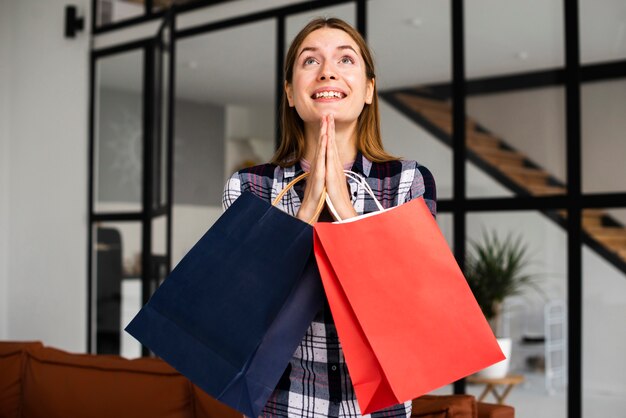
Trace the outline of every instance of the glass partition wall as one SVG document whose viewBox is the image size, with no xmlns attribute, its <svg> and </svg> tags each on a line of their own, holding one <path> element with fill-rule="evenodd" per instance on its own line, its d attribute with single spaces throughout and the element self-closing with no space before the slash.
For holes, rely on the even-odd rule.
<svg viewBox="0 0 626 418">
<path fill-rule="evenodd" d="M 514 406 L 518 416 L 589 417 L 614 415 L 625 408 L 626 389 L 619 379 L 626 336 L 620 323 L 624 312 L 623 291 L 626 284 L 626 196 L 623 165 L 623 89 L 626 78 L 626 44 L 619 18 L 625 11 L 623 3 L 615 0 L 543 1 L 369 0 L 327 2 L 287 0 L 270 3 L 242 1 L 239 16 L 234 2 L 179 2 L 173 10 L 164 1 L 114 1 L 131 8 L 139 14 L 100 24 L 96 33 L 171 14 L 172 43 L 162 42 L 166 35 L 93 52 L 90 268 L 90 347 L 93 352 L 121 353 L 129 357 L 149 354 L 121 331 L 162 280 L 220 214 L 223 183 L 236 169 L 270 160 L 279 136 L 277 105 L 282 91 L 282 63 L 291 39 L 308 20 L 317 16 L 337 16 L 356 26 L 366 36 L 375 56 L 384 144 L 391 153 L 427 165 L 437 181 L 438 222 L 460 265 L 487 234 L 519 237 L 528 250 L 529 261 L 524 271 L 533 275 L 536 285 L 505 301 L 497 333 L 513 340 L 508 372 L 525 380 L 511 391 L 505 402 Z M 481 394 L 482 385 L 461 381 L 433 392 Z M 104 11 L 107 2 L 100 0 L 97 6 Z"/>
</svg>

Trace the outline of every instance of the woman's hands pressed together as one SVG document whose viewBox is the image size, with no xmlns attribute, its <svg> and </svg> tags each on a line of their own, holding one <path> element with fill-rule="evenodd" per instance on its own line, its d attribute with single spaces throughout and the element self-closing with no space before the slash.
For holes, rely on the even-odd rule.
<svg viewBox="0 0 626 418">
<path fill-rule="evenodd" d="M 331 114 L 322 116 L 320 123 L 320 133 L 315 153 L 308 178 L 302 203 L 297 215 L 300 220 L 317 222 L 317 219 L 312 219 L 325 188 L 328 196 L 340 217 L 344 219 L 356 216 L 357 214 L 352 204 L 347 183 L 335 137 L 335 117 Z"/>
</svg>

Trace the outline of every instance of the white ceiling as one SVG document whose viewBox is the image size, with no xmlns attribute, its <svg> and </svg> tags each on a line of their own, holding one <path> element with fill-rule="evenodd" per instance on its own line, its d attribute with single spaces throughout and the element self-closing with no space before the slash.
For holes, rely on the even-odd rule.
<svg viewBox="0 0 626 418">
<path fill-rule="evenodd" d="M 183 39 L 177 43 L 176 97 L 193 101 L 217 104 L 261 104 L 274 105 L 276 60 L 275 54 L 276 21 L 272 19 Z M 563 0 L 471 0 L 465 2 L 466 72 L 469 78 L 523 72 L 564 66 Z M 378 87 L 384 89 L 451 80 L 451 53 L 450 2 L 443 0 L 368 0 L 368 41 L 374 53 L 377 69 Z M 626 59 L 626 0 L 579 0 L 581 17 L 581 59 L 583 63 Z M 121 89 L 137 91 L 140 87 L 140 57 L 136 52 L 109 57 L 99 61 L 99 74 L 103 84 Z M 314 16 L 337 16 L 355 24 L 355 6 L 351 3 L 292 16 L 287 19 L 287 42 Z M 251 7 L 253 0 L 235 2 Z"/>
</svg>

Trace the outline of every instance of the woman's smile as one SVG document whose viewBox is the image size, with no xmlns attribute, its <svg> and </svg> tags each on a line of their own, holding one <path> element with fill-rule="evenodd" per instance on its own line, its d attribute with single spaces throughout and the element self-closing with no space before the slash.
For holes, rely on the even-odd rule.
<svg viewBox="0 0 626 418">
<path fill-rule="evenodd" d="M 331 87 L 324 87 L 316 90 L 311 96 L 312 99 L 317 102 L 327 102 L 338 101 L 344 99 L 347 95 L 342 89 Z"/>
<path fill-rule="evenodd" d="M 346 93 L 340 90 L 329 87 L 324 87 L 326 88 L 317 89 L 311 96 L 312 99 L 316 101 L 333 101 L 340 100 L 346 97 Z"/>
</svg>

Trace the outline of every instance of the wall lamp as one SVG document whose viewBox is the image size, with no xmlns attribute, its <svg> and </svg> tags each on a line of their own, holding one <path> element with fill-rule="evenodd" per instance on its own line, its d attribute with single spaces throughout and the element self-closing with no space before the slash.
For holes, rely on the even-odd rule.
<svg viewBox="0 0 626 418">
<path fill-rule="evenodd" d="M 77 7 L 73 5 L 67 5 L 65 8 L 65 38 L 75 38 L 77 32 L 84 30 L 84 17 L 77 17 Z"/>
</svg>

